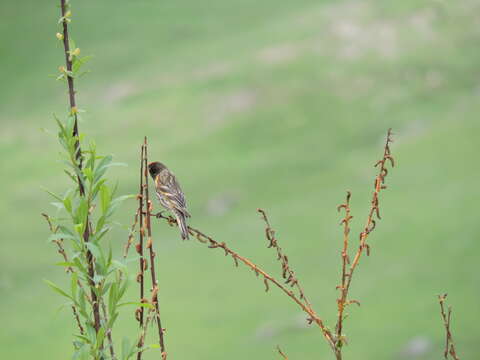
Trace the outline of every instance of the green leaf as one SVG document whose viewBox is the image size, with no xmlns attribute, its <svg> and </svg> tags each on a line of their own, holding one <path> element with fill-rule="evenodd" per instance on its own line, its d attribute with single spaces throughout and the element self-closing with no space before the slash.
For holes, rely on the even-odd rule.
<svg viewBox="0 0 480 360">
<path fill-rule="evenodd" d="M 73 299 L 76 299 L 78 284 L 78 276 L 76 272 L 73 272 L 71 278 L 71 291 Z"/>
<path fill-rule="evenodd" d="M 93 278 L 93 280 L 95 284 L 99 284 L 105 277 L 101 275 L 97 274 L 95 274 Z"/>
<path fill-rule="evenodd" d="M 95 244 L 91 242 L 86 242 L 85 244 L 87 248 L 88 248 L 95 258 L 100 259 L 102 258 L 101 252 L 98 246 Z"/>
<path fill-rule="evenodd" d="M 55 284 L 49 280 L 43 279 L 44 282 L 49 286 L 56 292 L 72 300 L 73 300 L 72 297 Z"/>
<path fill-rule="evenodd" d="M 125 302 L 117 305 L 119 307 L 125 306 L 128 305 L 134 305 L 140 307 L 148 308 L 150 309 L 154 309 L 154 307 L 153 305 L 149 303 L 131 302 Z"/>
<path fill-rule="evenodd" d="M 60 232 L 58 232 L 49 236 L 48 240 L 46 241 L 51 242 L 56 240 L 65 239 L 75 239 L 75 237 L 69 234 L 64 233 Z"/>
<path fill-rule="evenodd" d="M 67 212 L 71 214 L 72 212 L 72 204 L 70 196 L 68 196 L 64 198 L 63 203 L 64 207 L 67 211 Z"/>
<path fill-rule="evenodd" d="M 88 201 L 86 198 L 82 197 L 79 204 L 77 208 L 74 216 L 76 224 L 85 224 L 87 220 L 88 210 Z M 82 229 L 83 231 L 83 226 Z"/>
<path fill-rule="evenodd" d="M 128 338 L 124 337 L 122 340 L 122 360 L 127 360 L 130 355 L 130 342 Z"/>
<path fill-rule="evenodd" d="M 58 195 L 45 188 L 42 189 L 45 191 L 53 197 L 61 202 L 63 202 L 63 199 Z"/>
<path fill-rule="evenodd" d="M 104 339 L 105 333 L 105 328 L 103 327 L 101 327 L 98 332 L 96 338 L 96 344 L 95 348 L 98 349 L 102 347 Z"/>
<path fill-rule="evenodd" d="M 70 267 L 74 267 L 75 265 L 75 263 L 71 262 L 59 262 L 54 264 L 57 266 Z"/>
<path fill-rule="evenodd" d="M 91 182 L 93 181 L 93 175 L 92 171 L 90 167 L 86 167 L 83 169 L 83 173 L 84 173 L 86 178 Z"/>
<path fill-rule="evenodd" d="M 110 315 L 115 311 L 117 295 L 117 287 L 118 289 L 117 283 L 113 282 L 111 285 L 109 295 L 108 303 L 108 307 Z"/>
<path fill-rule="evenodd" d="M 108 156 L 103 157 L 99 164 L 97 166 L 94 172 L 94 182 L 98 181 L 103 175 L 106 171 L 108 167 L 108 165 L 112 162 L 113 158 L 111 155 L 106 155 Z"/>
<path fill-rule="evenodd" d="M 103 214 L 105 214 L 107 211 L 110 205 L 111 199 L 111 195 L 109 187 L 107 185 L 103 184 L 100 189 L 101 201 L 101 209 Z"/>
</svg>

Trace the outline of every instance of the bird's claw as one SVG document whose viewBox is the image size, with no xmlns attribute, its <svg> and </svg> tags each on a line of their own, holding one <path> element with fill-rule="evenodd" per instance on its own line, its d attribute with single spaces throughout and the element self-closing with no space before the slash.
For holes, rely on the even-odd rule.
<svg viewBox="0 0 480 360">
<path fill-rule="evenodd" d="M 163 214 L 165 211 L 161 211 L 156 214 L 155 215 L 156 218 L 159 219 L 163 217 L 164 217 Z"/>
</svg>

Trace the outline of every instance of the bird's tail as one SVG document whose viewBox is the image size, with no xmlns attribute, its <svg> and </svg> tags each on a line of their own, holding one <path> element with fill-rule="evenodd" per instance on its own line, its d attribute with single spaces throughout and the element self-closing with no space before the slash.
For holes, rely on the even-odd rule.
<svg viewBox="0 0 480 360">
<path fill-rule="evenodd" d="M 186 223 L 185 214 L 182 212 L 178 210 L 174 210 L 174 214 L 176 218 L 178 226 L 181 232 L 181 236 L 183 240 L 188 240 L 189 238 L 188 228 Z"/>
</svg>

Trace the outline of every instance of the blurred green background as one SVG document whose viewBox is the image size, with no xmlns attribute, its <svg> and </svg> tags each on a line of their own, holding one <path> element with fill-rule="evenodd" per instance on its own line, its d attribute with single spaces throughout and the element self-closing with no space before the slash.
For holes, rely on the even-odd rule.
<svg viewBox="0 0 480 360">
<path fill-rule="evenodd" d="M 478 215 L 478 153 L 480 98 L 480 4 L 477 0 L 449 1 L 337 1 L 319 0 L 101 1 L 73 1 L 72 36 L 84 54 L 94 54 L 90 73 L 77 83 L 79 107 L 88 110 L 79 128 L 97 141 L 100 153 L 113 153 L 117 161 L 129 163 L 129 167 L 112 169 L 111 178 L 119 181 L 121 193 L 136 193 L 139 146 L 144 135 L 149 135 L 151 160 L 162 160 L 180 177 L 192 215 L 191 223 L 279 275 L 273 252 L 267 249 L 256 207 L 266 208 L 282 245 L 319 314 L 331 325 L 336 312 L 335 287 L 339 282 L 341 238 L 340 216 L 335 210 L 348 188 L 353 192 L 354 242 L 366 218 L 375 170 L 372 166 L 381 155 L 383 139 L 390 126 L 397 135 L 392 149 L 398 165 L 387 179 L 389 188 L 381 195 L 382 220 L 371 237 L 372 256 L 362 259 L 350 295 L 363 306 L 351 308 L 345 331 L 350 341 L 345 351 L 345 359 L 437 359 L 442 356 L 443 334 L 436 295 L 446 291 L 454 308 L 453 329 L 459 353 L 465 359 L 479 358 L 480 286 L 477 273 L 480 245 Z M 0 358 L 5 359 L 69 359 L 72 351 L 70 340 L 74 330 L 69 310 L 56 311 L 63 301 L 42 282 L 43 277 L 64 285 L 67 277 L 55 264 L 60 259 L 53 246 L 45 242 L 49 234 L 40 212 L 56 212 L 41 186 L 61 192 L 67 187 L 59 158 L 52 113 L 66 113 L 66 85 L 49 77 L 64 60 L 60 43 L 55 39 L 59 9 L 56 1 L 1 1 L 0 46 L 0 140 L 2 240 L 0 244 Z M 249 271 L 232 267 L 232 260 L 195 242 L 181 242 L 176 229 L 155 223 L 161 300 L 169 359 L 279 359 L 274 349 L 279 343 L 291 359 L 333 358 L 318 329 L 305 327 L 301 311 L 275 288 L 265 295 L 263 284 Z M 136 334 L 132 309 L 126 309 L 115 340 Z M 118 221 L 129 225 L 136 207 L 133 201 L 124 205 Z M 119 226 L 110 241 L 120 251 L 126 239 L 126 230 Z M 158 350 L 152 350 L 146 359 L 159 359 Z M 132 282 L 131 299 L 137 293 Z"/>
</svg>

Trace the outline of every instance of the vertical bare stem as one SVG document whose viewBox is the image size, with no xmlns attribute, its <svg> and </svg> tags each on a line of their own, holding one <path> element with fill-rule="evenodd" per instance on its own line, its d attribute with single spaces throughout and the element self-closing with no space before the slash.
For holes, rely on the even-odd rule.
<svg viewBox="0 0 480 360">
<path fill-rule="evenodd" d="M 111 328 L 108 328 L 106 331 L 107 338 L 108 340 L 111 357 L 112 360 L 116 360 L 115 352 L 114 350 L 113 341 L 111 333 L 112 333 Z M 108 314 L 105 303 L 103 301 L 102 303 L 102 307 L 104 318 L 105 324 L 108 324 Z"/>
<path fill-rule="evenodd" d="M 160 311 L 158 297 L 158 293 L 159 289 L 155 271 L 155 257 L 156 255 L 153 248 L 153 243 L 151 227 L 151 214 L 152 204 L 149 197 L 148 178 L 148 162 L 147 139 L 145 136 L 144 143 L 144 191 L 146 211 L 145 223 L 147 230 L 147 242 L 146 247 L 149 251 L 150 261 L 150 269 L 152 285 L 152 297 L 151 301 L 155 308 L 156 313 L 155 316 L 157 324 L 159 337 L 159 342 L 161 351 L 162 359 L 166 359 L 167 355 L 165 347 L 164 336 L 164 330 L 161 323 Z"/>
<path fill-rule="evenodd" d="M 444 358 L 447 359 L 449 354 L 455 360 L 459 360 L 459 357 L 457 356 L 450 328 L 451 320 L 451 313 L 452 311 L 450 305 L 448 308 L 448 313 L 445 312 L 444 304 L 447 294 L 438 296 L 440 306 L 441 314 L 443 321 L 445 329 L 446 334 L 445 335 L 445 343 Z"/>
<path fill-rule="evenodd" d="M 348 276 L 347 271 L 347 265 L 351 263 L 348 254 L 348 245 L 350 229 L 349 224 L 351 219 L 354 218 L 350 214 L 350 203 L 351 194 L 348 190 L 346 198 L 346 202 L 338 207 L 337 210 L 340 211 L 343 207 L 345 210 L 345 216 L 341 223 L 344 225 L 344 229 L 343 248 L 341 253 L 342 263 L 341 285 L 337 286 L 340 291 L 340 296 L 337 300 L 338 312 L 336 332 L 337 343 L 342 338 L 342 334 L 345 304 L 347 293 L 346 281 Z"/>
<path fill-rule="evenodd" d="M 145 145 L 142 145 L 141 149 L 140 168 L 140 180 L 139 197 L 138 195 L 139 203 L 139 210 L 136 214 L 140 219 L 139 242 L 136 247 L 137 252 L 140 256 L 139 263 L 140 268 L 137 280 L 140 284 L 140 302 L 143 303 L 144 301 L 144 273 L 146 262 L 143 252 L 144 246 L 144 235 L 145 231 L 144 226 L 144 220 L 143 213 L 144 203 L 143 199 L 144 189 L 143 179 L 144 175 L 144 167 Z M 137 311 L 138 315 L 138 319 L 141 329 L 143 329 L 144 321 L 144 308 L 140 307 Z M 142 335 L 139 340 L 138 347 L 140 349 L 144 346 L 144 338 Z M 143 352 L 137 352 L 137 359 L 140 360 L 142 357 Z"/>
<path fill-rule="evenodd" d="M 340 291 L 340 296 L 337 300 L 338 310 L 338 314 L 336 328 L 336 339 L 335 354 L 337 360 L 342 359 L 342 345 L 347 341 L 342 333 L 345 307 L 351 304 L 361 305 L 357 300 L 348 299 L 348 295 L 354 272 L 365 249 L 368 257 L 370 251 L 370 247 L 367 243 L 367 239 L 370 233 L 374 230 L 376 223 L 373 216 L 376 216 L 377 220 L 381 219 L 379 204 L 379 193 L 387 187 L 383 184 L 388 173 L 387 167 L 387 163 L 390 162 L 391 166 L 394 167 L 394 161 L 390 151 L 390 145 L 392 141 L 392 132 L 390 128 L 387 133 L 383 157 L 375 165 L 375 167 L 379 166 L 379 171 L 374 182 L 374 191 L 372 196 L 371 205 L 364 230 L 359 234 L 360 241 L 358 249 L 351 264 L 347 252 L 348 248 L 349 222 L 352 218 L 350 214 L 349 200 L 351 194 L 348 192 L 346 203 L 339 206 L 338 210 L 344 208 L 346 213 L 345 217 L 341 222 L 344 226 L 344 242 L 342 254 L 342 271 L 341 284 L 337 287 Z M 347 264 L 351 265 L 347 271 Z"/>
</svg>

